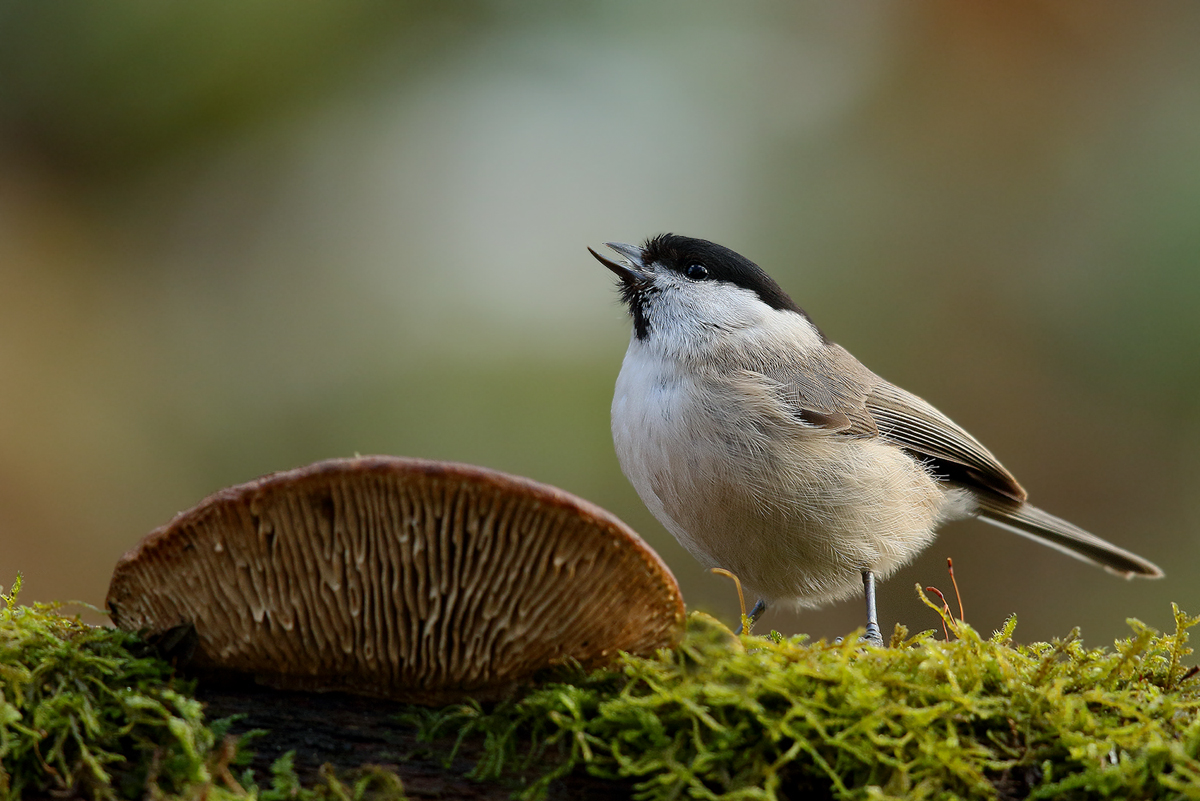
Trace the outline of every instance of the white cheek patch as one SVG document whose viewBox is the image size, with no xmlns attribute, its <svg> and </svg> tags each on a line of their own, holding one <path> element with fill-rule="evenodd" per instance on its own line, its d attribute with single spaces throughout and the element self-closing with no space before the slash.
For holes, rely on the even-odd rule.
<svg viewBox="0 0 1200 801">
<path fill-rule="evenodd" d="M 803 315 L 790 311 L 772 309 L 764 306 L 766 313 L 752 331 L 747 332 L 747 339 L 752 345 L 774 353 L 801 353 L 824 347 L 825 343 L 821 334 L 814 324 Z"/>
</svg>

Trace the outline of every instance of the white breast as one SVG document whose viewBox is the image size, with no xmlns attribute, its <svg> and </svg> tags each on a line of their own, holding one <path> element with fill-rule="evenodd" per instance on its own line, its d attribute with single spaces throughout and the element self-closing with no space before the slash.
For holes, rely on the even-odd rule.
<svg viewBox="0 0 1200 801">
<path fill-rule="evenodd" d="M 631 342 L 616 383 L 611 413 L 614 446 L 623 471 L 653 515 L 693 554 L 702 557 L 703 550 L 668 512 L 653 487 L 661 483 L 664 475 L 686 470 L 686 454 L 678 445 L 687 437 L 686 408 L 688 398 L 692 395 L 689 379 L 675 368 L 674 363 L 657 359 L 635 339 Z"/>
</svg>

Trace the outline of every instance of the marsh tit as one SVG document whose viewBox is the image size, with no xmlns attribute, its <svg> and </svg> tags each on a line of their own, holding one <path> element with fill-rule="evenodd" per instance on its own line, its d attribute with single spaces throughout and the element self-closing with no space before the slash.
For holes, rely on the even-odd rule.
<svg viewBox="0 0 1200 801">
<path fill-rule="evenodd" d="M 929 403 L 875 375 L 843 348 L 829 340 L 802 309 L 756 264 L 727 248 L 705 240 L 664 233 L 640 247 L 609 242 L 619 261 L 588 250 L 618 277 L 620 291 L 632 317 L 633 331 L 616 385 L 612 408 L 612 435 L 622 469 L 654 516 L 705 566 L 728 569 L 759 597 L 752 618 L 776 603 L 809 609 L 866 590 L 868 639 L 881 643 L 873 587 L 929 545 L 941 523 L 974 516 L 1126 577 L 1162 577 L 1158 566 L 1027 503 L 1025 490 L 986 448 Z"/>
</svg>

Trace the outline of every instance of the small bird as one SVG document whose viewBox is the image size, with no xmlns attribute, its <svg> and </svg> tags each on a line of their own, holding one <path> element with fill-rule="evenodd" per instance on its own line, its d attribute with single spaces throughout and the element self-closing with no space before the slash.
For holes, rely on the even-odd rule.
<svg viewBox="0 0 1200 801">
<path fill-rule="evenodd" d="M 824 334 L 782 288 L 756 264 L 726 247 L 701 239 L 663 233 L 640 246 L 607 243 L 621 261 L 588 250 L 619 278 L 619 290 L 632 318 L 633 332 L 616 384 L 612 408 L 612 433 L 621 468 L 651 512 L 702 565 L 730 570 L 759 598 L 750 617 L 755 621 L 770 604 L 813 608 L 866 590 L 868 641 L 882 643 L 875 607 L 875 580 L 886 578 L 932 542 L 936 528 L 948 521 L 975 516 L 1123 576 L 1162 577 L 1162 571 L 1150 562 L 1027 503 L 1025 490 L 985 447 L 929 403 L 877 376 Z"/>
</svg>

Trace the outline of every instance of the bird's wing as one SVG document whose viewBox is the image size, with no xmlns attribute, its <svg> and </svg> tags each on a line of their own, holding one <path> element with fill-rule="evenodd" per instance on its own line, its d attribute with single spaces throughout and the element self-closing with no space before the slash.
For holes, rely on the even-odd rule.
<svg viewBox="0 0 1200 801">
<path fill-rule="evenodd" d="M 922 458 L 933 459 L 935 472 L 945 475 L 948 480 L 973 488 L 985 488 L 1013 501 L 1022 502 L 1026 497 L 1025 491 L 1014 478 L 987 449 L 968 433 L 924 400 L 882 380 L 871 389 L 865 400 L 866 408 L 875 422 L 881 436 Z"/>
<path fill-rule="evenodd" d="M 1025 500 L 1026 492 L 991 453 L 968 433 L 927 402 L 879 378 L 844 349 L 832 344 L 813 357 L 819 361 L 804 372 L 795 369 L 794 363 L 781 360 L 760 365 L 758 369 L 784 386 L 787 400 L 795 409 L 795 416 L 807 424 L 847 436 L 878 436 L 895 444 L 931 466 L 934 472 L 947 480 L 973 489 L 986 490 L 1017 502 Z M 821 382 L 813 381 L 813 375 L 824 376 Z"/>
</svg>

